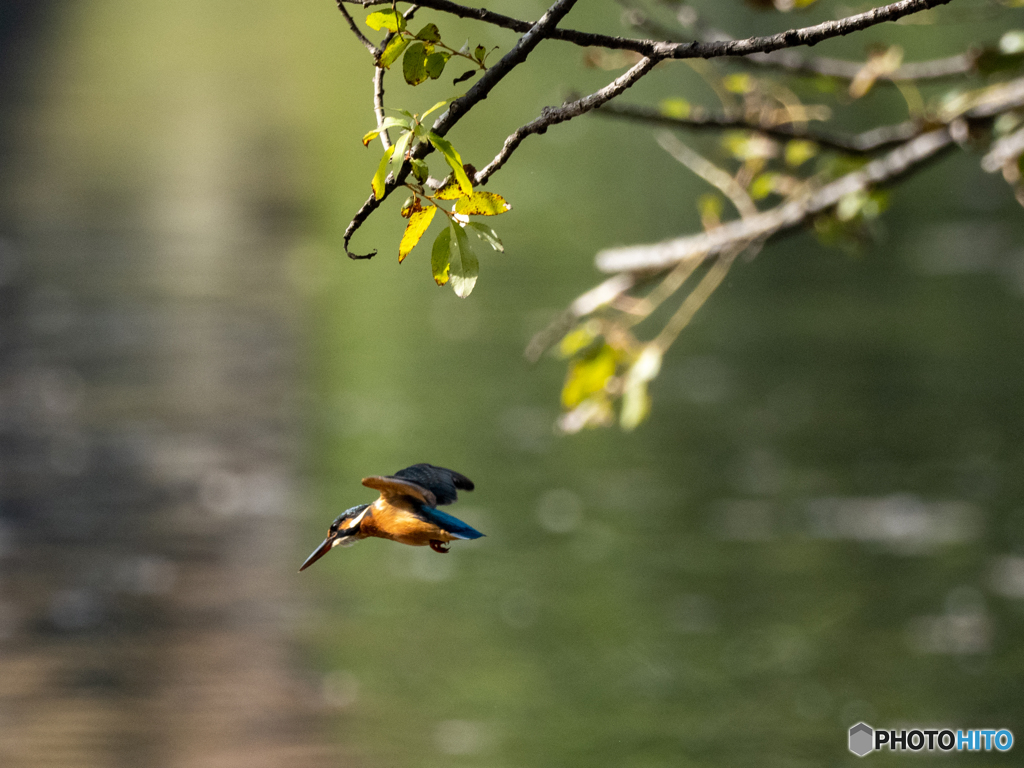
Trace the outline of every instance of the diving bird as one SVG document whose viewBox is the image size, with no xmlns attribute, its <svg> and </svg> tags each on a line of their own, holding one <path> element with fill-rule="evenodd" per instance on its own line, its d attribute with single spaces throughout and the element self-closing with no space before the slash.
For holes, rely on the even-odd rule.
<svg viewBox="0 0 1024 768">
<path fill-rule="evenodd" d="M 457 490 L 474 490 L 474 483 L 461 473 L 424 463 L 405 468 L 391 476 L 370 476 L 362 479 L 362 485 L 380 491 L 380 498 L 370 504 L 361 504 L 346 510 L 330 526 L 328 536 L 300 567 L 300 573 L 336 546 L 350 546 L 358 540 L 374 536 L 413 546 L 429 545 L 437 553 L 448 553 L 447 542 L 459 539 L 476 539 L 484 535 L 464 522 L 435 508 L 452 503 L 458 499 Z"/>
</svg>

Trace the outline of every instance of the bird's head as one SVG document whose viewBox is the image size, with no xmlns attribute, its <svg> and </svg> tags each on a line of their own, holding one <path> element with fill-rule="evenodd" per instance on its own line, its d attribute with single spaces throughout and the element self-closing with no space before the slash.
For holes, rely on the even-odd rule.
<svg viewBox="0 0 1024 768">
<path fill-rule="evenodd" d="M 306 560 L 299 569 L 300 572 L 311 565 L 336 546 L 351 546 L 359 539 L 360 524 L 370 505 L 364 504 L 350 508 L 340 515 L 330 526 L 328 536 Z"/>
</svg>

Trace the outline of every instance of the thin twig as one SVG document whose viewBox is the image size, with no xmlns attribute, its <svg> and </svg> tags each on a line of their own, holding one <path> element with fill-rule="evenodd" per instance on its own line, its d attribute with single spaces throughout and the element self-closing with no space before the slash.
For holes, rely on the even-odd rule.
<svg viewBox="0 0 1024 768">
<path fill-rule="evenodd" d="M 501 168 L 526 137 L 533 134 L 544 133 L 550 126 L 572 119 L 600 106 L 623 92 L 652 70 L 658 62 L 651 58 L 644 58 L 621 76 L 594 93 L 566 104 L 561 107 L 549 107 L 542 110 L 541 116 L 519 128 L 506 139 L 501 150 L 489 164 L 475 175 L 475 184 L 482 184 L 494 173 Z"/>
<path fill-rule="evenodd" d="M 660 132 L 657 137 L 658 144 L 675 159 L 703 179 L 717 188 L 733 203 L 741 217 L 749 217 L 757 214 L 758 210 L 747 191 L 733 176 L 719 168 L 681 141 L 674 135 L 668 132 Z"/>
<path fill-rule="evenodd" d="M 697 256 L 711 256 L 726 252 L 740 244 L 747 244 L 770 236 L 782 230 L 796 226 L 811 216 L 831 208 L 847 195 L 896 178 L 954 145 L 950 127 L 944 127 L 917 137 L 887 154 L 799 199 L 792 200 L 751 217 L 732 221 L 708 232 L 665 241 L 657 244 L 604 250 L 596 256 L 598 270 L 611 273 L 636 270 L 662 270 L 670 268 L 680 261 Z"/>
<path fill-rule="evenodd" d="M 784 139 L 801 138 L 811 140 L 825 147 L 846 152 L 869 153 L 888 146 L 903 143 L 921 132 L 921 125 L 913 119 L 889 126 L 884 126 L 856 134 L 830 133 L 788 123 L 769 124 L 749 119 L 745 117 L 710 114 L 694 108 L 688 117 L 682 118 L 666 116 L 656 108 L 615 102 L 598 108 L 595 114 L 622 118 L 669 127 L 702 130 L 717 130 L 733 128 L 754 130 Z"/>
<path fill-rule="evenodd" d="M 663 354 L 668 349 L 700 308 L 725 278 L 737 255 L 745 249 L 739 245 L 722 254 L 701 279 L 694 289 L 690 292 L 669 321 L 651 344 Z"/>
<path fill-rule="evenodd" d="M 357 38 L 367 49 L 373 57 L 375 64 L 379 62 L 379 59 L 382 49 L 378 49 L 361 31 L 354 20 L 345 7 L 345 0 L 337 0 L 336 4 L 339 10 L 345 18 L 352 32 Z"/>
<path fill-rule="evenodd" d="M 374 67 L 373 90 L 374 112 L 377 121 L 377 125 L 381 126 L 385 118 L 384 95 L 384 75 L 386 70 L 382 67 Z M 385 150 L 387 150 L 391 145 L 390 137 L 387 130 L 381 130 L 379 136 Z"/>
</svg>

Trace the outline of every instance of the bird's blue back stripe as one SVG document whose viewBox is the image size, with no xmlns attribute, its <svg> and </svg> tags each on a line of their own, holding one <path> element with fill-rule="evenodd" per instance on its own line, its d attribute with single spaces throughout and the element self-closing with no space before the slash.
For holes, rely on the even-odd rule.
<svg viewBox="0 0 1024 768">
<path fill-rule="evenodd" d="M 469 539 L 476 539 L 485 535 L 464 522 L 452 516 L 434 508 L 423 506 L 422 509 L 426 516 L 433 518 L 434 522 L 450 533 L 460 538 Z"/>
</svg>

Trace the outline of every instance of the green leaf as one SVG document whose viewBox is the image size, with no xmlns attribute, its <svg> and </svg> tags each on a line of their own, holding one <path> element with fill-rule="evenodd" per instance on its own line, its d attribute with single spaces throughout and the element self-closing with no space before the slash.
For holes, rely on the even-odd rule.
<svg viewBox="0 0 1024 768">
<path fill-rule="evenodd" d="M 381 123 L 378 128 L 365 134 L 362 139 L 364 147 L 368 145 L 372 141 L 383 131 L 391 128 L 400 127 L 406 130 L 409 130 L 409 121 L 400 118 L 392 117 L 386 117 Z"/>
<path fill-rule="evenodd" d="M 380 66 L 387 69 L 392 65 L 405 50 L 409 44 L 409 40 L 400 35 L 395 35 L 389 42 L 382 53 L 380 59 Z"/>
<path fill-rule="evenodd" d="M 483 191 L 474 191 L 471 195 L 459 197 L 455 205 L 455 213 L 466 215 L 483 215 L 488 216 L 501 214 L 511 210 L 511 206 L 500 195 Z"/>
<path fill-rule="evenodd" d="M 372 13 L 366 18 L 366 24 L 371 28 L 375 30 L 386 29 L 393 33 L 405 30 L 406 26 L 404 17 L 399 12 L 392 10 L 387 11 L 380 11 Z"/>
<path fill-rule="evenodd" d="M 390 159 L 396 148 L 392 144 L 383 154 L 376 172 L 372 180 L 371 184 L 375 199 L 380 200 L 383 196 L 388 165 Z"/>
<path fill-rule="evenodd" d="M 757 175 L 750 184 L 749 189 L 749 193 L 752 199 L 757 200 L 762 200 L 776 191 L 776 184 L 779 174 L 771 172 L 765 172 Z"/>
<path fill-rule="evenodd" d="M 465 298 L 470 295 L 477 281 L 479 270 L 479 265 L 476 255 L 472 252 L 469 240 L 461 226 L 453 222 L 449 225 L 454 237 L 450 239 L 450 268 L 451 282 L 454 292 L 461 298 Z"/>
<path fill-rule="evenodd" d="M 406 50 L 403 59 L 403 74 L 407 83 L 415 86 L 425 81 L 428 76 L 425 68 L 426 54 L 426 49 L 422 43 L 417 42 L 410 45 Z"/>
<path fill-rule="evenodd" d="M 446 51 L 438 51 L 427 55 L 425 63 L 425 69 L 429 78 L 436 79 L 442 74 L 446 64 L 451 57 L 450 53 Z"/>
<path fill-rule="evenodd" d="M 429 176 L 429 169 L 427 163 L 420 159 L 415 159 L 415 158 L 410 161 L 413 173 L 415 177 L 420 183 L 424 183 Z"/>
<path fill-rule="evenodd" d="M 432 247 L 431 266 L 433 276 L 437 285 L 441 286 L 446 284 L 449 280 L 450 260 L 451 227 L 442 230 L 436 238 Z"/>
<path fill-rule="evenodd" d="M 400 243 L 399 254 L 399 262 L 401 263 L 416 245 L 430 224 L 437 210 L 437 206 L 431 205 L 424 209 L 420 205 L 417 199 L 408 210 L 408 217 L 409 221 Z"/>
<path fill-rule="evenodd" d="M 691 113 L 691 106 L 688 101 L 682 98 L 665 98 L 659 104 L 659 110 L 661 114 L 667 117 L 678 119 L 685 119 L 689 117 Z"/>
<path fill-rule="evenodd" d="M 478 45 L 474 50 L 473 54 L 473 58 L 480 63 L 483 64 L 485 58 L 487 54 L 487 49 L 482 45 Z"/>
<path fill-rule="evenodd" d="M 485 224 L 470 221 L 465 226 L 473 229 L 475 233 L 495 250 L 500 252 L 504 252 L 504 248 L 502 243 L 493 229 Z"/>
<path fill-rule="evenodd" d="M 428 23 L 414 36 L 417 38 L 424 41 L 435 43 L 441 40 L 439 29 L 434 23 Z"/>
<path fill-rule="evenodd" d="M 396 175 L 401 168 L 403 163 L 411 141 L 413 137 L 412 131 L 404 131 L 395 143 L 393 155 L 391 159 L 391 163 L 394 168 Z"/>
<path fill-rule="evenodd" d="M 814 157 L 819 151 L 818 145 L 812 141 L 800 139 L 794 139 L 787 142 L 784 151 L 785 163 L 791 167 L 798 167 L 808 160 Z"/>
<path fill-rule="evenodd" d="M 748 74 L 744 73 L 737 73 L 726 76 L 722 81 L 723 85 L 727 91 L 737 94 L 744 94 L 749 92 L 753 89 L 754 82 L 753 78 Z"/>
<path fill-rule="evenodd" d="M 584 359 L 572 362 L 562 392 L 562 405 L 569 410 L 575 408 L 592 395 L 602 392 L 610 379 L 615 375 L 617 367 L 617 355 L 610 346 L 604 344 L 591 355 Z"/>
<path fill-rule="evenodd" d="M 465 171 L 459 154 L 448 140 L 431 131 L 427 136 L 431 144 L 442 154 L 454 173 L 455 179 L 464 195 L 470 195 L 473 191 L 472 184 Z"/>
<path fill-rule="evenodd" d="M 446 106 L 459 97 L 456 96 L 437 103 L 425 112 L 423 114 L 421 120 L 424 119 L 431 114 L 442 107 Z"/>
</svg>

